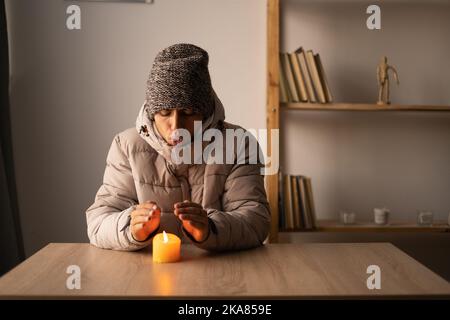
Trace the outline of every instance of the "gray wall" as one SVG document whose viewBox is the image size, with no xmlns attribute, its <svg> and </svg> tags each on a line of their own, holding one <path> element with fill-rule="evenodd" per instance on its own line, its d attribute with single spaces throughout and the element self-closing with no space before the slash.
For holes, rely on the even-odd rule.
<svg viewBox="0 0 450 320">
<path fill-rule="evenodd" d="M 146 78 L 156 53 L 166 46 L 179 42 L 190 42 L 205 48 L 210 53 L 210 70 L 213 84 L 226 109 L 227 120 L 246 127 L 265 128 L 265 108 L 266 8 L 264 1 L 178 0 L 156 0 L 153 5 L 134 4 L 77 2 L 81 6 L 82 30 L 69 32 L 66 28 L 66 7 L 74 2 L 59 0 L 6 0 L 10 45 L 11 69 L 11 109 L 14 151 L 20 210 L 26 253 L 30 255 L 49 242 L 87 242 L 85 210 L 92 202 L 102 179 L 106 155 L 114 134 L 134 126 L 135 118 L 144 98 Z"/>
<path fill-rule="evenodd" d="M 373 207 L 385 206 L 391 209 L 394 220 L 415 221 L 417 210 L 433 210 L 437 219 L 446 220 L 450 212 L 450 113 L 428 113 L 412 112 L 378 113 L 299 111 L 284 111 L 281 117 L 283 161 L 281 165 L 286 172 L 311 175 L 319 218 L 336 218 L 339 210 L 350 210 L 355 212 L 359 220 L 371 220 Z M 373 2 L 357 1 L 340 1 L 336 3 L 329 1 L 301 1 L 287 0 L 282 2 L 281 47 L 283 51 L 292 51 L 302 46 L 320 53 L 331 89 L 337 102 L 377 102 L 376 66 L 383 54 L 399 71 L 400 87 L 391 82 L 392 102 L 402 104 L 439 104 L 450 105 L 450 62 L 449 58 L 450 6 L 448 2 L 414 2 L 390 1 L 381 5 L 381 31 L 371 31 L 366 28 L 366 7 Z"/>
</svg>

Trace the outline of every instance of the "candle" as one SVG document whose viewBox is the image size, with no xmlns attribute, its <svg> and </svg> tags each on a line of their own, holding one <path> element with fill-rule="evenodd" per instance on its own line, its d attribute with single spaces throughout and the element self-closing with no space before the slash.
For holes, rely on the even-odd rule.
<svg viewBox="0 0 450 320">
<path fill-rule="evenodd" d="M 153 261 L 157 263 L 162 263 L 175 262 L 180 259 L 180 248 L 181 242 L 180 238 L 173 234 L 164 232 L 156 235 L 153 239 Z"/>
</svg>

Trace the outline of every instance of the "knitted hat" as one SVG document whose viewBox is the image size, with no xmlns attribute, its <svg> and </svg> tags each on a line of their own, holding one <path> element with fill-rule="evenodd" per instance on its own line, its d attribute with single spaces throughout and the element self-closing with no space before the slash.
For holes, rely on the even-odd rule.
<svg viewBox="0 0 450 320">
<path fill-rule="evenodd" d="M 209 57 L 207 52 L 201 48 L 191 44 L 180 43 L 170 46 L 159 52 L 155 58 L 147 83 L 146 97 L 147 111 L 153 119 L 154 114 L 164 109 L 185 108 L 192 108 L 195 113 L 200 113 L 206 118 L 210 116 L 214 110 L 214 97 L 208 67 Z"/>
</svg>

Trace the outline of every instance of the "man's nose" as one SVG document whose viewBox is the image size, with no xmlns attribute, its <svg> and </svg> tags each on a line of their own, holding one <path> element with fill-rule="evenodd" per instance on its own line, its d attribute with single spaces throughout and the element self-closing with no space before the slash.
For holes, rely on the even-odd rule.
<svg viewBox="0 0 450 320">
<path fill-rule="evenodd" d="M 174 130 L 180 128 L 181 123 L 181 118 L 178 110 L 174 110 L 174 112 L 172 112 L 171 119 L 171 129 Z"/>
</svg>

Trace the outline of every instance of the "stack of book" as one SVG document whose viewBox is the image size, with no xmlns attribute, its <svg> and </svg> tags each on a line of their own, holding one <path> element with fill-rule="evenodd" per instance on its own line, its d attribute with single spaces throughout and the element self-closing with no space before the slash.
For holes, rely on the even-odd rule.
<svg viewBox="0 0 450 320">
<path fill-rule="evenodd" d="M 319 54 L 314 54 L 312 50 L 305 50 L 301 47 L 292 53 L 280 53 L 280 101 L 284 103 L 291 102 L 329 103 L 333 101 L 332 95 L 326 79 L 324 69 Z"/>
<path fill-rule="evenodd" d="M 279 190 L 280 194 L 279 199 L 279 226 L 280 230 L 293 230 L 297 231 L 306 230 L 312 230 L 316 228 L 316 216 L 313 198 L 311 179 L 301 175 L 285 175 L 280 172 L 279 175 Z"/>
</svg>

